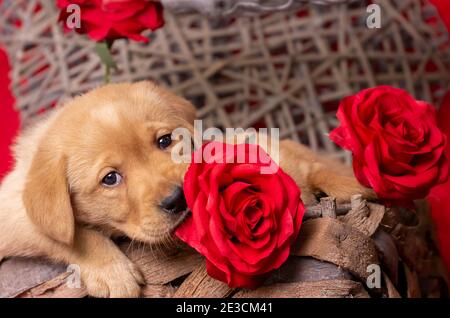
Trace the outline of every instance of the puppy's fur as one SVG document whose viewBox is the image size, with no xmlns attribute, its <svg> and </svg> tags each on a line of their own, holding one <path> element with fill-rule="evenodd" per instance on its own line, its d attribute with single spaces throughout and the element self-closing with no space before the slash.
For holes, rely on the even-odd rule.
<svg viewBox="0 0 450 318">
<path fill-rule="evenodd" d="M 174 128 L 183 127 L 193 131 L 192 124 L 195 118 L 195 110 L 189 102 L 149 82 L 141 82 L 133 84 L 113 84 L 102 87 L 74 99 L 32 128 L 21 135 L 15 147 L 16 166 L 0 185 L 0 258 L 11 256 L 45 256 L 55 260 L 80 266 L 82 278 L 90 295 L 100 297 L 138 297 L 143 278 L 136 267 L 116 246 L 109 238 L 114 235 L 123 235 L 150 244 L 158 244 L 170 237 L 173 230 L 183 219 L 183 215 L 173 215 L 163 212 L 159 206 L 162 200 L 171 194 L 175 187 L 181 185 L 187 165 L 173 163 L 170 152 L 172 146 L 164 150 L 158 149 L 157 138 L 171 133 Z M 374 196 L 372 192 L 362 187 L 354 178 L 351 169 L 339 163 L 317 156 L 305 147 L 291 141 L 282 141 L 280 147 L 280 166 L 293 177 L 302 190 L 302 197 L 306 204 L 314 203 L 316 193 L 322 192 L 335 197 L 340 201 L 347 200 L 353 193 L 361 193 L 368 197 Z M 111 171 L 119 171 L 123 177 L 123 183 L 113 188 L 102 186 L 101 179 Z"/>
</svg>

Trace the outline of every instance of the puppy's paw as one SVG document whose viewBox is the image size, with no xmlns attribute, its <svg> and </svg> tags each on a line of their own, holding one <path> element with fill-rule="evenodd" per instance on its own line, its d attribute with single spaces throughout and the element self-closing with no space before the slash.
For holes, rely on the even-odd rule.
<svg viewBox="0 0 450 318">
<path fill-rule="evenodd" d="M 364 199 L 372 200 L 376 199 L 376 195 L 372 189 L 367 188 L 360 184 L 354 176 L 352 171 L 349 168 L 337 163 L 336 164 L 341 170 L 332 169 L 320 162 L 316 162 L 310 165 L 310 172 L 308 180 L 311 191 L 316 194 L 319 193 L 336 198 L 337 202 L 340 203 L 350 202 L 352 196 L 356 194 L 361 194 Z"/>
<path fill-rule="evenodd" d="M 89 295 L 94 297 L 103 298 L 136 298 L 140 296 L 141 290 L 140 286 L 145 282 L 141 274 L 137 268 L 126 256 L 122 255 L 122 257 L 117 257 L 111 260 L 110 262 L 101 264 L 84 264 L 81 269 L 82 273 L 82 279 Z"/>
<path fill-rule="evenodd" d="M 319 184 L 317 188 L 322 192 L 328 196 L 335 197 L 338 203 L 343 203 L 350 202 L 353 195 L 357 194 L 361 194 L 364 199 L 371 200 L 376 200 L 376 194 L 372 189 L 366 188 L 359 183 L 354 177 L 340 176 L 334 176 L 323 186 Z"/>
</svg>

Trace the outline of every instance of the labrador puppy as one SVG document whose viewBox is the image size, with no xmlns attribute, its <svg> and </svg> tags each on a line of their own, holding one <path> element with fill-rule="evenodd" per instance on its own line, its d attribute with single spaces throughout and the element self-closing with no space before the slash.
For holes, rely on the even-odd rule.
<svg viewBox="0 0 450 318">
<path fill-rule="evenodd" d="M 143 279 L 138 269 L 110 239 L 115 236 L 124 236 L 149 244 L 160 244 L 168 240 L 188 213 L 182 190 L 183 177 L 188 167 L 188 163 L 175 163 L 171 158 L 171 150 L 177 142 L 170 137 L 173 130 L 181 126 L 192 131 L 196 111 L 189 102 L 150 82 L 105 85 L 75 99 L 20 135 L 14 149 L 16 165 L 0 186 L 0 258 L 12 256 L 44 256 L 59 262 L 79 265 L 81 276 L 89 294 L 96 297 L 138 297 Z M 302 190 L 302 197 L 306 204 L 315 203 L 315 194 L 322 193 L 336 197 L 340 201 L 348 200 L 352 194 L 361 193 L 368 197 L 374 196 L 371 191 L 362 187 L 354 178 L 351 169 L 339 163 L 318 156 L 305 147 L 291 141 L 283 141 L 280 145 L 280 166 L 293 177 Z"/>
</svg>

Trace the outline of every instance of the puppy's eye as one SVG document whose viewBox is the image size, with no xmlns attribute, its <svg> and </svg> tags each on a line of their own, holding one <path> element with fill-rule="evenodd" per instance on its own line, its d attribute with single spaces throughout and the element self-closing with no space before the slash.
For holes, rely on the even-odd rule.
<svg viewBox="0 0 450 318">
<path fill-rule="evenodd" d="M 121 183 L 123 178 L 122 177 L 118 172 L 114 171 L 113 171 L 109 173 L 102 179 L 102 185 L 106 186 L 107 187 L 113 187 L 117 186 Z"/>
<path fill-rule="evenodd" d="M 163 150 L 169 147 L 172 143 L 172 139 L 171 134 L 168 134 L 163 136 L 159 138 L 158 139 L 158 144 L 159 148 Z"/>
</svg>

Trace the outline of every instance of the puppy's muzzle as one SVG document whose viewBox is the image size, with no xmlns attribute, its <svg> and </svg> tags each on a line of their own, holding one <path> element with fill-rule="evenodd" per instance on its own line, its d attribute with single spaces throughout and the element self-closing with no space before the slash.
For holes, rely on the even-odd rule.
<svg viewBox="0 0 450 318">
<path fill-rule="evenodd" d="M 170 196 L 166 197 L 161 203 L 160 206 L 163 211 L 170 214 L 177 214 L 186 210 L 187 206 L 183 190 L 181 187 L 177 187 Z"/>
</svg>

